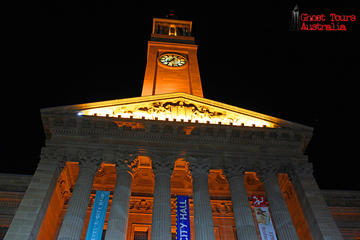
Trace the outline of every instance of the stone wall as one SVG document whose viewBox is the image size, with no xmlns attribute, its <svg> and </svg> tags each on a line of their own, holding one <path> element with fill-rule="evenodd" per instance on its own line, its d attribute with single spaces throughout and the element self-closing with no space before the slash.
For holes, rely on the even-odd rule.
<svg viewBox="0 0 360 240">
<path fill-rule="evenodd" d="M 0 173 L 0 239 L 3 239 L 8 228 L 14 216 L 19 205 L 32 178 L 32 175 L 8 174 Z"/>
<path fill-rule="evenodd" d="M 334 219 L 342 234 L 344 239 L 360 239 L 360 191 L 355 191 L 333 190 L 322 190 L 322 193 Z"/>
</svg>

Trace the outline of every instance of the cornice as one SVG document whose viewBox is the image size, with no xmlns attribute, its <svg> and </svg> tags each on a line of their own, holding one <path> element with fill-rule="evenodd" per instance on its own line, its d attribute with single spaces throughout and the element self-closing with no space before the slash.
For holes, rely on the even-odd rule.
<svg viewBox="0 0 360 240">
<path fill-rule="evenodd" d="M 44 127 L 48 140 L 66 138 L 69 140 L 81 137 L 83 141 L 99 143 L 107 139 L 111 139 L 115 141 L 123 141 L 121 140 L 149 143 L 160 143 L 178 145 L 186 145 L 190 144 L 194 145 L 213 144 L 220 146 L 252 147 L 257 151 L 266 152 L 270 151 L 274 148 L 285 148 L 301 152 L 308 141 L 308 137 L 307 133 L 299 130 L 286 129 L 280 128 L 267 128 L 236 126 L 195 123 L 134 119 L 105 117 L 83 116 L 75 116 L 71 114 L 51 114 L 43 117 L 44 123 Z"/>
</svg>

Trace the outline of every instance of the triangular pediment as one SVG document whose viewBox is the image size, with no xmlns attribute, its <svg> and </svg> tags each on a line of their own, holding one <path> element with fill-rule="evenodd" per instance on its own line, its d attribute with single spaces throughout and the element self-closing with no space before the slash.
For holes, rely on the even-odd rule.
<svg viewBox="0 0 360 240">
<path fill-rule="evenodd" d="M 79 115 L 113 117 L 156 120 L 163 121 L 178 121 L 198 123 L 203 123 L 242 126 L 278 128 L 287 128 L 312 130 L 311 128 L 303 125 L 294 123 L 252 111 L 208 99 L 184 93 L 172 93 L 168 94 L 163 94 L 122 99 L 99 102 L 60 107 L 44 109 L 41 112 L 62 112 L 73 113 Z"/>
</svg>

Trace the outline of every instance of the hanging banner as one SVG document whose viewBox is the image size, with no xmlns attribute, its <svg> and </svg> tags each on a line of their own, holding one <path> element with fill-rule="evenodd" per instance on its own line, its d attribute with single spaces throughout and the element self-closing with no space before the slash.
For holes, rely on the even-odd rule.
<svg viewBox="0 0 360 240">
<path fill-rule="evenodd" d="M 90 219 L 87 231 L 86 240 L 101 240 L 107 209 L 109 199 L 110 191 L 96 191 L 96 194 Z"/>
<path fill-rule="evenodd" d="M 277 239 L 274 227 L 272 223 L 270 214 L 269 209 L 266 203 L 265 198 L 264 196 L 256 195 L 251 196 L 256 218 L 258 225 L 261 237 L 262 240 L 277 240 Z"/>
<path fill-rule="evenodd" d="M 189 200 L 188 196 L 184 196 L 178 195 L 176 199 L 176 239 L 179 240 L 190 240 L 190 224 L 189 205 Z"/>
</svg>

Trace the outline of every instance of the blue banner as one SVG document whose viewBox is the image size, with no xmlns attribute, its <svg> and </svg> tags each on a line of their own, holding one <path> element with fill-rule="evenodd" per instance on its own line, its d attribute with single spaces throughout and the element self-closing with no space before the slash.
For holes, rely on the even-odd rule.
<svg viewBox="0 0 360 240">
<path fill-rule="evenodd" d="M 101 240 L 107 209 L 109 199 L 110 191 L 96 191 L 96 194 L 90 219 L 87 231 L 86 240 Z"/>
<path fill-rule="evenodd" d="M 178 195 L 176 199 L 176 239 L 179 240 L 190 240 L 190 224 L 189 205 L 189 200 L 188 196 L 184 196 Z"/>
</svg>

